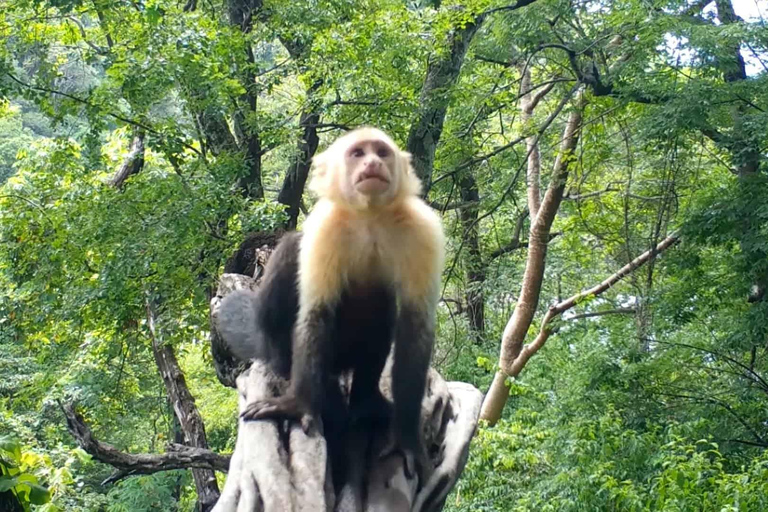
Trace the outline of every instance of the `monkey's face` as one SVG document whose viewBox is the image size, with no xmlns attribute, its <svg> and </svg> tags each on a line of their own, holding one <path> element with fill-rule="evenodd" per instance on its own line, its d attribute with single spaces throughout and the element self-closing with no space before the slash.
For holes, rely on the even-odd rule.
<svg viewBox="0 0 768 512">
<path fill-rule="evenodd" d="M 355 193 L 371 198 L 385 198 L 393 196 L 398 184 L 398 156 L 394 148 L 381 139 L 364 139 L 355 141 L 347 147 L 344 153 L 344 163 L 345 173 L 343 186 L 347 195 L 351 197 Z"/>
<path fill-rule="evenodd" d="M 315 171 L 309 187 L 322 197 L 358 208 L 387 205 L 405 196 L 418 194 L 420 190 L 420 183 L 411 169 L 409 154 L 400 150 L 392 140 L 383 131 L 373 128 L 365 127 L 353 131 L 336 140 L 327 150 L 314 158 Z"/>
</svg>

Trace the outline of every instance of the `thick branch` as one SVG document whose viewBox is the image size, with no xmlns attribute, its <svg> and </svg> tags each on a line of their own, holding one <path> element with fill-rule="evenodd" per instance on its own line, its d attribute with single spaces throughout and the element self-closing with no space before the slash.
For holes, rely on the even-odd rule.
<svg viewBox="0 0 768 512">
<path fill-rule="evenodd" d="M 500 363 L 501 369 L 497 374 L 483 404 L 482 417 L 493 422 L 498 421 L 508 396 L 505 380 L 510 368 L 520 353 L 526 334 L 529 329 L 538 305 L 544 274 L 550 229 L 561 203 L 572 158 L 572 154 L 577 145 L 582 121 L 583 103 L 583 96 L 579 95 L 578 103 L 569 116 L 563 135 L 561 147 L 555 162 L 551 178 L 546 192 L 541 202 L 538 213 L 532 220 L 529 232 L 529 245 L 520 297 L 512 316 L 506 325 L 502 338 Z"/>
<path fill-rule="evenodd" d="M 119 471 L 104 483 L 114 482 L 127 476 L 139 474 L 150 474 L 162 471 L 197 468 L 227 472 L 231 457 L 218 454 L 207 449 L 196 448 L 175 444 L 168 444 L 166 453 L 158 454 L 128 454 L 117 449 L 113 446 L 96 439 L 83 417 L 71 402 L 60 405 L 66 417 L 68 430 L 75 439 L 80 447 L 100 462 L 111 465 Z"/>
<path fill-rule="evenodd" d="M 461 28 L 455 28 L 448 36 L 448 52 L 442 52 L 430 61 L 420 97 L 421 107 L 415 120 L 410 129 L 406 144 L 407 151 L 411 153 L 414 170 L 423 183 L 425 197 L 431 185 L 433 166 L 437 146 L 441 137 L 449 100 L 448 94 L 458 79 L 468 47 L 476 32 L 482 23 L 482 19 L 475 21 L 471 21 Z"/>
<path fill-rule="evenodd" d="M 589 289 L 571 297 L 550 308 L 549 314 L 553 317 L 558 315 L 582 301 L 589 296 L 597 296 L 601 294 L 639 267 L 649 261 L 652 257 L 677 243 L 679 239 L 677 235 L 670 235 L 653 248 L 647 251 L 636 258 L 599 284 Z M 543 322 L 543 327 L 547 322 Z"/>
<path fill-rule="evenodd" d="M 639 256 L 602 282 L 563 301 L 550 307 L 543 320 L 539 333 L 532 343 L 526 345 L 510 366 L 504 369 L 509 376 L 513 377 L 517 376 L 530 358 L 534 354 L 542 347 L 553 331 L 548 326 L 555 318 L 589 297 L 599 296 L 632 272 L 649 261 L 657 255 L 678 242 L 679 238 L 675 235 L 670 235 L 654 247 Z"/>
<path fill-rule="evenodd" d="M 137 174 L 143 169 L 144 164 L 145 146 L 144 142 L 145 138 L 145 131 L 139 128 L 134 130 L 134 135 L 131 143 L 131 147 L 129 152 L 112 178 L 111 178 L 109 184 L 121 190 L 126 180 L 132 175 Z"/>
<path fill-rule="evenodd" d="M 456 28 L 448 35 L 447 42 L 448 51 L 442 52 L 428 63 L 427 75 L 421 91 L 421 108 L 409 132 L 406 147 L 413 157 L 414 169 L 424 185 L 424 195 L 428 192 L 432 184 L 432 173 L 436 149 L 440 139 L 448 106 L 450 92 L 459 77 L 466 53 L 475 34 L 488 16 L 496 12 L 516 10 L 535 2 L 535 0 L 518 0 L 515 4 L 488 10 L 476 16 L 474 20 L 468 21 L 461 28 Z"/>
<path fill-rule="evenodd" d="M 526 137 L 526 145 L 528 157 L 527 162 L 527 171 L 526 175 L 528 208 L 533 219 L 538 213 L 541 201 L 540 182 L 540 155 L 538 141 L 538 137 L 532 136 Z M 533 113 L 536 106 L 546 93 L 552 87 L 549 87 L 535 95 L 529 92 L 520 98 L 521 118 L 524 129 L 526 129 L 533 117 Z M 521 71 L 522 76 L 521 83 L 521 90 L 527 91 L 530 90 L 531 80 L 531 72 L 526 61 Z"/>
<path fill-rule="evenodd" d="M 670 235 L 650 250 L 640 255 L 601 283 L 587 290 L 573 296 L 550 307 L 542 322 L 540 330 L 534 341 L 524 346 L 515 359 L 509 364 L 502 363 L 501 370 L 497 373 L 484 403 L 481 418 L 487 420 L 493 424 L 499 419 L 503 406 L 506 401 L 507 391 L 506 381 L 507 377 L 516 377 L 521 371 L 532 356 L 541 349 L 553 332 L 549 325 L 555 318 L 585 299 L 600 295 L 629 274 L 652 259 L 657 255 L 678 242 L 679 238 L 675 235 Z"/>
<path fill-rule="evenodd" d="M 238 98 L 238 107 L 235 112 L 233 118 L 236 135 L 240 146 L 245 151 L 246 163 L 248 170 L 237 182 L 237 186 L 243 195 L 255 199 L 262 199 L 264 195 L 262 180 L 262 161 L 263 149 L 260 135 L 247 121 L 248 116 L 256 113 L 258 95 L 255 72 L 256 66 L 254 54 L 249 37 L 245 37 L 245 66 L 239 70 L 240 79 L 244 86 L 244 93 Z M 245 36 L 251 32 L 253 25 L 253 16 L 260 16 L 263 5 L 262 0 L 228 0 L 229 21 L 232 26 L 237 27 Z"/>
<path fill-rule="evenodd" d="M 320 118 L 320 105 L 314 101 L 313 95 L 322 86 L 322 80 L 317 80 L 310 88 L 307 93 L 309 104 L 301 115 L 299 126 L 301 133 L 294 156 L 291 161 L 278 196 L 278 202 L 287 206 L 287 212 L 289 217 L 286 228 L 295 230 L 300 210 L 300 203 L 311 166 L 311 161 L 319 145 L 319 138 L 317 129 Z"/>
</svg>

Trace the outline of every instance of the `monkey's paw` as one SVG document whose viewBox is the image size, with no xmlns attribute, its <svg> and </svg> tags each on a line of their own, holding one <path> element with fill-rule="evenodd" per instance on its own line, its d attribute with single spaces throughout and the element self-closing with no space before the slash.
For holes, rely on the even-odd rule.
<svg viewBox="0 0 768 512">
<path fill-rule="evenodd" d="M 311 430 L 315 427 L 313 416 L 308 408 L 304 407 L 295 397 L 285 395 L 283 396 L 256 401 L 249 404 L 241 414 L 241 418 L 246 421 L 265 420 L 287 420 L 299 422 L 305 434 L 309 434 Z"/>
</svg>

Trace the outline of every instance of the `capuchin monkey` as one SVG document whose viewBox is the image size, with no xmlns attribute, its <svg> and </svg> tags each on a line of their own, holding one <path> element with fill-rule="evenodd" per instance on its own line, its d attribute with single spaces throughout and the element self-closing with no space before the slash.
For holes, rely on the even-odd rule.
<svg viewBox="0 0 768 512">
<path fill-rule="evenodd" d="M 219 323 L 236 317 L 256 326 L 251 333 L 219 331 L 237 356 L 258 357 L 277 362 L 278 373 L 290 373 L 290 383 L 284 395 L 254 402 L 241 414 L 244 419 L 288 419 L 299 421 L 306 432 L 320 415 L 325 419 L 328 380 L 349 369 L 353 373 L 348 409 L 354 421 L 392 418 L 394 443 L 381 455 L 398 451 L 404 455 L 406 471 L 410 476 L 417 472 L 423 485 L 429 462 L 421 440 L 420 413 L 434 341 L 436 316 L 444 258 L 444 235 L 439 217 L 419 196 L 421 185 L 410 164 L 410 154 L 400 150 L 389 136 L 375 128 L 360 128 L 341 137 L 313 160 L 314 174 L 309 186 L 320 198 L 304 222 L 303 234 L 286 234 L 267 265 L 260 291 L 248 304 L 231 293 L 222 303 Z M 394 341 L 394 357 L 392 373 L 393 410 L 380 393 L 378 381 Z"/>
</svg>

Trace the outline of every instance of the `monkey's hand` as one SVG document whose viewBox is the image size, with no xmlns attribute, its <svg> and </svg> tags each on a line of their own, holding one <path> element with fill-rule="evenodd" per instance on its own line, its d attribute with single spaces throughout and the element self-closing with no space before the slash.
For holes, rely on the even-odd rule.
<svg viewBox="0 0 768 512">
<path fill-rule="evenodd" d="M 308 407 L 307 407 L 294 396 L 290 395 L 285 395 L 277 397 L 251 402 L 240 415 L 244 421 L 263 420 L 280 420 L 284 419 L 300 422 L 304 433 L 307 434 L 316 426 L 313 415 Z"/>
</svg>

